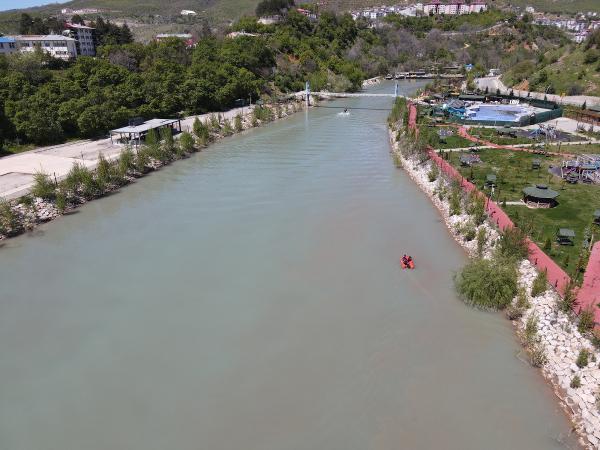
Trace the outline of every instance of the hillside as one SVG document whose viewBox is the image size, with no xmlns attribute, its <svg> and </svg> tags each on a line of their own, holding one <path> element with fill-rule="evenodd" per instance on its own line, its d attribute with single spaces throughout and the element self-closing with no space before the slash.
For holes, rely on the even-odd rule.
<svg viewBox="0 0 600 450">
<path fill-rule="evenodd" d="M 596 0 L 503 0 L 498 4 L 505 5 L 510 5 L 524 8 L 528 6 L 534 7 L 537 11 L 541 11 L 557 13 L 565 13 L 570 14 L 580 12 L 585 12 L 589 11 L 596 12 L 600 12 L 600 1 Z"/>
<path fill-rule="evenodd" d="M 588 42 L 578 45 L 572 43 L 547 51 L 537 63 L 530 61 L 522 61 L 515 65 L 503 75 L 503 80 L 506 85 L 534 91 L 570 95 L 589 95 L 600 96 L 600 50 L 599 45 Z"/>
<path fill-rule="evenodd" d="M 47 16 L 60 14 L 61 9 L 66 8 L 74 9 L 93 8 L 102 10 L 102 16 L 116 20 L 126 20 L 130 23 L 140 22 L 140 24 L 154 22 L 153 25 L 167 22 L 176 22 L 192 23 L 196 21 L 208 19 L 212 22 L 219 22 L 235 19 L 243 15 L 252 13 L 260 0 L 172 0 L 168 1 L 160 0 L 74 0 L 66 3 L 46 5 L 39 7 L 7 11 L 0 13 L 0 33 L 17 33 L 20 14 L 26 12 L 34 16 L 38 15 Z M 182 9 L 190 9 L 199 13 L 199 17 L 186 19 L 179 15 Z M 131 27 L 135 30 L 136 26 Z"/>
</svg>

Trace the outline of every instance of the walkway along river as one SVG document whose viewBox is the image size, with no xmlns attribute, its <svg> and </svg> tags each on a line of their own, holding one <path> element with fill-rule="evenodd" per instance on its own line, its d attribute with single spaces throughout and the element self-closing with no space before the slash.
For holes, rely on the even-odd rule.
<svg viewBox="0 0 600 450">
<path fill-rule="evenodd" d="M 454 295 L 451 277 L 467 258 L 449 236 L 429 200 L 390 159 L 385 119 L 390 98 L 355 98 L 329 103 L 352 108 L 348 117 L 330 108 L 318 108 L 219 142 L 207 150 L 142 179 L 120 193 L 90 203 L 73 214 L 37 229 L 35 234 L 8 240 L 0 253 L 0 448 L 13 450 L 116 449 L 141 450 L 221 450 L 516 449 L 559 449 L 575 446 L 568 423 L 541 377 L 515 356 L 519 350 L 510 323 L 502 317 L 468 308 Z M 416 257 L 417 271 L 400 271 L 398 257 L 405 252 Z M 418 85 L 407 81 L 401 88 L 409 94 Z M 374 90 L 391 89 L 385 83 Z"/>
</svg>

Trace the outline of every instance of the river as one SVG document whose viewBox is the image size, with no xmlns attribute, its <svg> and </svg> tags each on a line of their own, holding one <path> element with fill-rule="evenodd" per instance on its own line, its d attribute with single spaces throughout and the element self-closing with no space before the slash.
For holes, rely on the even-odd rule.
<svg viewBox="0 0 600 450">
<path fill-rule="evenodd" d="M 6 450 L 200 450 L 214 450 L 561 449 L 571 427 L 539 373 L 517 358 L 520 349 L 509 322 L 501 316 L 467 308 L 453 292 L 452 275 L 467 259 L 450 236 L 427 198 L 390 159 L 385 119 L 390 98 L 356 98 L 332 102 L 282 121 L 220 141 L 203 152 L 142 179 L 114 195 L 89 203 L 74 213 L 6 243 L 0 253 L 0 448 Z M 401 253 L 413 254 L 418 269 L 408 273 L 399 269 Z M 341 117 L 331 106 L 349 105 L 351 115 Z M 414 92 L 416 82 L 402 82 L 402 92 Z M 394 92 L 389 82 L 371 90 Z"/>
</svg>

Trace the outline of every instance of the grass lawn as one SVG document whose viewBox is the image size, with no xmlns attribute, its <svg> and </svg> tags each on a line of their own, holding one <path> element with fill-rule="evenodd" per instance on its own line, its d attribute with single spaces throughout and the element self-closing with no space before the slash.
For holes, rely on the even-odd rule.
<svg viewBox="0 0 600 450">
<path fill-rule="evenodd" d="M 554 152 L 562 153 L 581 154 L 600 154 L 600 144 L 590 144 L 576 145 L 562 144 L 560 145 L 553 145 L 548 148 L 549 151 Z"/>
<path fill-rule="evenodd" d="M 520 136 L 514 137 L 506 136 L 502 136 L 498 135 L 497 130 L 493 128 L 476 128 L 474 127 L 469 129 L 469 132 L 472 136 L 487 140 L 493 143 L 500 145 L 532 144 L 537 142 L 536 140 L 525 137 Z"/>
<path fill-rule="evenodd" d="M 462 148 L 468 148 L 474 146 L 472 142 L 460 136 L 454 134 L 444 138 L 442 143 L 441 141 L 437 147 L 441 149 Z"/>
<path fill-rule="evenodd" d="M 480 151 L 481 163 L 471 168 L 460 167 L 458 154 L 450 154 L 452 164 L 459 169 L 462 175 L 473 180 L 477 187 L 489 195 L 490 190 L 483 187 L 487 174 L 493 173 L 497 175 L 497 186 L 494 196 L 495 200 L 517 201 L 522 199 L 522 188 L 539 183 L 548 184 L 551 188 L 559 192 L 558 207 L 547 209 L 531 209 L 524 206 L 506 205 L 505 210 L 515 223 L 528 226 L 532 229 L 531 237 L 542 249 L 548 236 L 552 241 L 552 249 L 547 253 L 570 274 L 574 274 L 583 240 L 585 228 L 590 227 L 596 239 L 600 237 L 600 227 L 592 225 L 593 212 L 600 207 L 600 186 L 579 183 L 574 185 L 563 182 L 560 178 L 548 173 L 549 165 L 560 165 L 561 157 L 543 157 L 523 152 L 515 152 L 504 150 L 485 149 Z M 573 246 L 560 246 L 555 243 L 556 230 L 562 227 L 574 229 L 576 235 Z M 542 165 L 540 171 L 531 169 L 532 159 L 541 159 Z"/>
</svg>

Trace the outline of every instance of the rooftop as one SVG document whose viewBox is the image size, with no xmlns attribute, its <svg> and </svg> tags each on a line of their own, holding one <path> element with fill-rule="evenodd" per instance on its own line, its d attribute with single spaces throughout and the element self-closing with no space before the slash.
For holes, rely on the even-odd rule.
<svg viewBox="0 0 600 450">
<path fill-rule="evenodd" d="M 551 189 L 546 185 L 538 184 L 539 185 L 527 187 L 523 189 L 523 193 L 527 196 L 541 199 L 545 199 L 552 200 L 559 196 L 558 192 Z"/>
<path fill-rule="evenodd" d="M 75 41 L 75 39 L 61 35 L 18 35 L 11 37 L 16 40 L 23 41 L 38 41 L 42 40 L 55 41 Z"/>
<path fill-rule="evenodd" d="M 15 42 L 15 39 L 11 37 L 1 36 L 0 37 L 0 42 L 5 43 Z"/>
<path fill-rule="evenodd" d="M 566 228 L 560 228 L 558 231 L 557 235 L 563 237 L 574 238 L 575 237 L 575 233 L 572 229 Z"/>
<path fill-rule="evenodd" d="M 111 134 L 116 134 L 123 133 L 121 134 L 130 133 L 141 133 L 149 131 L 149 130 L 172 124 L 178 122 L 179 119 L 151 119 L 139 125 L 122 127 L 117 129 L 111 130 Z"/>
</svg>

